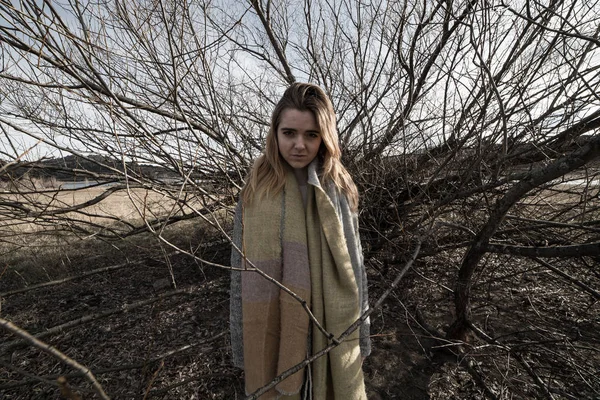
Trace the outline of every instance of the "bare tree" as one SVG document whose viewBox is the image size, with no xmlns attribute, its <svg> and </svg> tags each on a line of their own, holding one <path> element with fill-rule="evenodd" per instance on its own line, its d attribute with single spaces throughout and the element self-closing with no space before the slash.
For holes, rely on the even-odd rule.
<svg viewBox="0 0 600 400">
<path fill-rule="evenodd" d="M 200 247 L 184 249 L 164 233 L 184 220 L 201 220 L 214 227 L 226 244 L 228 237 L 223 214 L 230 212 L 248 167 L 261 150 L 272 106 L 285 86 L 296 80 L 316 82 L 326 89 L 336 107 L 345 160 L 361 189 L 363 239 L 371 267 L 386 277 L 423 240 L 411 280 L 439 282 L 440 307 L 447 309 L 446 332 L 435 334 L 465 359 L 470 374 L 488 397 L 591 398 L 600 392 L 595 361 L 599 337 L 591 322 L 597 320 L 600 244 L 599 226 L 600 31 L 598 2 L 567 0 L 527 1 L 440 1 L 253 0 L 248 2 L 111 0 L 106 2 L 48 1 L 0 2 L 0 77 L 1 175 L 6 192 L 0 196 L 0 230 L 6 249 L 22 248 L 22 235 L 61 231 L 115 241 L 149 232 L 165 247 L 214 266 L 228 266 L 205 259 Z M 82 198 L 82 189 L 44 187 L 44 177 L 61 175 L 100 182 L 95 196 Z M 101 207 L 120 195 L 129 202 L 137 218 L 126 218 Z M 551 303 L 558 296 L 569 305 L 568 316 L 555 318 L 556 307 L 540 308 L 535 305 Z M 507 298 L 528 302 L 531 307 L 505 312 Z M 504 356 L 514 357 L 516 364 L 498 368 Z M 432 268 L 443 260 L 448 267 L 443 273 Z M 428 304 L 414 305 L 428 318 Z M 477 369 L 467 362 L 482 360 Z M 453 302 L 442 295 L 451 290 Z"/>
</svg>

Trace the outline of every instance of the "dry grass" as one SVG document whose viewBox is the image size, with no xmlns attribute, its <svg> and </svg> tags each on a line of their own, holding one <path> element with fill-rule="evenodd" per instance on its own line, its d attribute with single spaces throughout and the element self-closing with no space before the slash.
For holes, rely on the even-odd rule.
<svg viewBox="0 0 600 400">
<path fill-rule="evenodd" d="M 6 289 L 57 279 L 91 269 L 142 257 L 162 257 L 164 252 L 172 252 L 174 247 L 166 245 L 164 241 L 192 253 L 196 252 L 198 244 L 204 242 L 208 225 L 203 219 L 195 218 L 165 225 L 157 232 L 144 232 L 128 235 L 134 228 L 145 228 L 145 221 L 162 220 L 181 215 L 182 210 L 172 195 L 141 188 L 123 189 L 112 192 L 110 187 L 97 187 L 75 190 L 49 190 L 36 193 L 23 191 L 19 193 L 0 193 L 0 202 L 20 202 L 40 210 L 52 211 L 65 210 L 84 204 L 109 192 L 109 196 L 99 202 L 76 211 L 61 213 L 51 216 L 14 218 L 0 218 L 0 256 L 2 260 L 0 267 L 0 283 Z M 200 199 L 187 198 L 185 212 L 190 214 L 192 206 L 200 208 Z M 207 217 L 222 223 L 227 214 L 227 211 L 217 211 Z M 103 235 L 110 228 L 112 235 Z"/>
<path fill-rule="evenodd" d="M 139 225 L 152 220 L 179 215 L 183 212 L 190 213 L 194 209 L 201 208 L 199 199 L 187 194 L 160 192 L 143 188 L 128 188 L 95 187 L 75 190 L 61 190 L 25 191 L 6 193 L 0 193 L 0 200 L 7 203 L 18 204 L 30 212 L 14 213 L 0 217 L 0 230 L 21 234 L 39 231 L 46 228 L 53 223 L 58 225 L 66 221 L 83 224 L 116 226 L 127 224 Z M 181 203 L 186 203 L 182 208 Z"/>
</svg>

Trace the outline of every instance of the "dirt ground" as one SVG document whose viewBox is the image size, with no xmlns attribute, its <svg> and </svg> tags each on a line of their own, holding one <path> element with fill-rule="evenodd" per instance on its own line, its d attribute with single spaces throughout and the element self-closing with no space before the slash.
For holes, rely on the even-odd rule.
<svg viewBox="0 0 600 400">
<path fill-rule="evenodd" d="M 116 399 L 242 399 L 243 373 L 232 365 L 228 337 L 229 274 L 227 270 L 201 264 L 182 254 L 162 255 L 149 239 L 117 251 L 114 244 L 104 243 L 73 250 L 52 267 L 45 268 L 45 274 L 37 277 L 14 273 L 6 268 L 0 282 L 1 316 L 33 334 L 42 334 L 40 338 L 91 369 L 110 397 Z M 443 283 L 453 274 L 442 259 L 438 264 L 420 259 L 372 318 L 373 352 L 363 364 L 369 399 L 403 399 L 407 400 L 444 399 L 486 399 L 484 391 L 475 381 L 477 365 L 471 365 L 463 358 L 442 350 L 444 343 L 431 337 L 419 324 L 419 308 L 425 313 L 431 329 L 443 330 L 451 320 L 451 295 Z M 70 387 L 85 398 L 96 398 L 88 382 L 66 365 L 38 350 L 22 344 L 6 331 L 0 331 L 0 399 L 58 399 L 60 394 L 55 378 L 66 375 Z M 370 298 L 372 303 L 384 292 L 397 272 L 394 268 L 384 270 L 374 262 L 368 261 Z M 63 277 L 80 275 L 89 270 L 122 264 L 119 268 L 53 286 L 12 294 L 12 290 Z M 228 265 L 230 251 L 227 244 L 214 243 L 195 250 L 207 261 Z M 499 398 L 538 398 L 538 393 L 528 389 L 517 395 L 502 394 L 507 384 L 486 377 L 487 386 L 498 388 Z M 597 315 L 597 305 L 592 304 L 589 315 Z M 582 398 L 594 398 L 582 391 Z M 189 235 L 203 236 L 202 230 Z M 523 377 L 523 387 L 531 386 Z M 173 287 L 170 270 L 176 283 Z"/>
<path fill-rule="evenodd" d="M 229 274 L 227 270 L 199 265 L 182 255 L 174 255 L 169 258 L 179 290 L 188 290 L 184 293 L 168 296 L 176 290 L 167 284 L 170 276 L 167 264 L 152 258 L 133 260 L 125 267 L 54 286 L 2 297 L 2 317 L 35 334 L 83 317 L 113 310 L 114 314 L 62 330 L 43 339 L 74 359 L 89 367 L 112 398 L 135 399 L 145 397 L 168 399 L 242 399 L 243 376 L 241 371 L 232 366 L 228 338 L 228 306 Z M 373 352 L 363 365 L 370 399 L 429 399 L 428 388 L 440 364 L 429 355 L 431 341 L 421 332 L 412 331 L 404 319 L 401 300 L 397 296 L 372 318 Z M 87 398 L 93 398 L 89 385 L 70 368 L 41 352 L 26 346 L 20 346 L 12 335 L 1 332 L 2 348 L 13 346 L 3 357 L 1 362 L 0 397 L 4 399 L 56 399 L 60 395 L 54 379 L 60 375 L 66 375 L 71 386 Z M 213 262 L 228 263 L 229 248 L 219 245 L 205 251 L 204 256 Z M 24 284 L 6 275 L 0 282 L 0 290 L 5 293 Z M 385 289 L 385 282 L 373 274 L 370 283 L 373 296 Z M 162 295 L 166 297 L 123 313 L 123 306 L 148 299 L 153 300 Z M 86 270 L 85 255 L 70 259 L 72 263 L 80 265 L 79 275 Z M 106 263 L 117 265 L 117 259 L 108 256 Z M 94 258 L 93 265 L 98 268 L 100 261 Z"/>
</svg>

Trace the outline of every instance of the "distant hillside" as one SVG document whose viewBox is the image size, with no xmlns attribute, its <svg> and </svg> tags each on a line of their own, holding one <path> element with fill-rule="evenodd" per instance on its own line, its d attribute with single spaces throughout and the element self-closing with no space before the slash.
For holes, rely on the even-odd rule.
<svg viewBox="0 0 600 400">
<path fill-rule="evenodd" d="M 20 179 L 25 175 L 35 178 L 54 178 L 59 181 L 79 181 L 92 178 L 94 174 L 104 176 L 114 175 L 115 170 L 123 172 L 123 165 L 120 160 L 100 155 L 92 155 L 84 158 L 78 156 L 70 155 L 65 157 L 42 160 L 34 162 L 21 162 L 16 164 L 12 164 L 0 173 L 0 179 L 4 180 L 13 179 Z M 126 165 L 127 169 L 131 172 L 158 179 L 174 179 L 179 176 L 166 168 L 133 162 L 128 162 Z M 8 163 L 0 159 L 0 169 Z"/>
</svg>

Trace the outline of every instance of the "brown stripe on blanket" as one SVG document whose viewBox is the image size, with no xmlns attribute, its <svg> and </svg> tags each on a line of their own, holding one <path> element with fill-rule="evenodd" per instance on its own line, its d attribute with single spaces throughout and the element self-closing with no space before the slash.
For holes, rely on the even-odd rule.
<svg viewBox="0 0 600 400">
<path fill-rule="evenodd" d="M 253 368 L 246 368 L 245 373 L 247 382 L 246 389 L 246 394 L 253 392 L 277 375 L 277 367 L 272 360 L 272 355 L 277 354 L 280 343 L 280 332 L 279 328 L 280 314 L 279 308 L 277 302 L 268 302 L 264 303 L 244 303 L 243 306 L 245 330 L 244 333 L 244 339 L 246 344 L 244 347 L 244 360 L 252 360 Z M 272 389 L 271 396 L 276 392 Z M 273 398 L 270 396 L 265 396 L 265 398 Z M 265 323 L 269 321 L 272 323 Z"/>
</svg>

